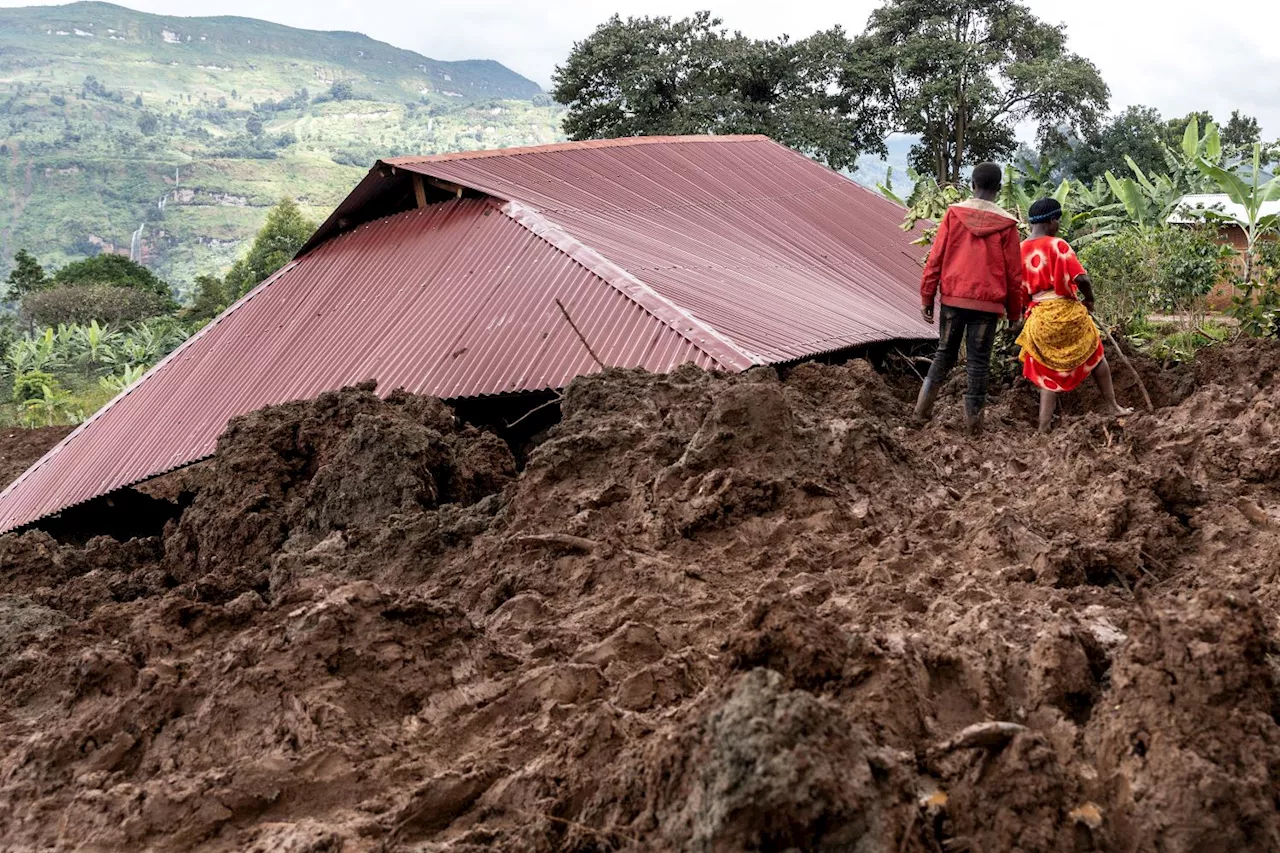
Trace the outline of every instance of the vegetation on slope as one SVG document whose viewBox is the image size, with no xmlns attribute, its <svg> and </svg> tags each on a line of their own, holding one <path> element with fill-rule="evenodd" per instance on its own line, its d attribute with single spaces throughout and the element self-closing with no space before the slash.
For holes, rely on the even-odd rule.
<svg viewBox="0 0 1280 853">
<path fill-rule="evenodd" d="M 315 33 L 243 18 L 183 18 L 149 15 L 102 3 L 79 3 L 66 6 L 0 10 L 0 275 L 7 273 L 16 250 L 27 248 L 50 267 L 105 251 L 135 255 L 186 296 L 199 275 L 224 273 L 264 221 L 267 209 L 284 196 L 294 196 L 306 217 L 322 220 L 378 157 L 557 141 L 560 111 L 532 83 L 493 61 L 440 62 L 351 33 Z"/>
</svg>

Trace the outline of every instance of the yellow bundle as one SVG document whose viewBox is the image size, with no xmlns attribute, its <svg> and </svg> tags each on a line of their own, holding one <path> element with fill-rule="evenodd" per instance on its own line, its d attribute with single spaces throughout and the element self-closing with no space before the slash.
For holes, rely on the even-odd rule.
<svg viewBox="0 0 1280 853">
<path fill-rule="evenodd" d="M 1098 331 L 1088 311 L 1081 302 L 1069 299 L 1056 299 L 1038 303 L 1032 310 L 1016 343 L 1022 348 L 1020 360 L 1024 362 L 1029 357 L 1051 370 L 1067 373 L 1081 366 L 1096 352 L 1100 340 Z"/>
</svg>

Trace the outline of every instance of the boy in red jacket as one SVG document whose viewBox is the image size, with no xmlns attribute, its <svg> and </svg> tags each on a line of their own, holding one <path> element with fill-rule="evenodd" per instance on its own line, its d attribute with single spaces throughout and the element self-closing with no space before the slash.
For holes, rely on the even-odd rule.
<svg viewBox="0 0 1280 853">
<path fill-rule="evenodd" d="M 949 207 L 940 224 L 920 283 L 924 321 L 933 324 L 935 295 L 941 290 L 939 346 L 916 403 L 915 415 L 921 422 L 929 419 L 941 385 L 957 360 L 962 340 L 966 343 L 967 388 L 965 398 L 965 424 L 971 434 L 980 430 L 982 409 L 985 403 L 990 359 L 998 320 L 1005 314 L 1015 323 L 1021 314 L 1021 250 L 1016 218 L 995 204 L 1002 184 L 1002 171 L 995 163 L 981 163 L 972 171 L 973 198 Z"/>
</svg>

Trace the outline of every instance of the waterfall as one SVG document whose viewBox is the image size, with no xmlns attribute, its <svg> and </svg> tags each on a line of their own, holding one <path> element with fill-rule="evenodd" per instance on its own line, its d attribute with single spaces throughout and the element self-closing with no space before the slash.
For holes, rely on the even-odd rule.
<svg viewBox="0 0 1280 853">
<path fill-rule="evenodd" d="M 132 235 L 130 249 L 130 260 L 138 263 L 142 263 L 142 236 L 145 225 L 144 221 Z"/>
<path fill-rule="evenodd" d="M 161 213 L 165 211 L 168 195 L 171 193 L 166 193 L 159 198 L 158 204 L 158 208 Z"/>
</svg>

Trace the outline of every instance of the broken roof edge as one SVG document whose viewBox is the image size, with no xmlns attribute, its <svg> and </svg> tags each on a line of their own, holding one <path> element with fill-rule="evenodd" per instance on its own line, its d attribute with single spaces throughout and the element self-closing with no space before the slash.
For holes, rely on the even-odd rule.
<svg viewBox="0 0 1280 853">
<path fill-rule="evenodd" d="M 650 286 L 567 232 L 564 228 L 535 209 L 518 201 L 508 200 L 498 208 L 506 216 L 590 272 L 647 313 L 704 352 L 723 368 L 738 371 L 766 363 L 766 359 L 745 349 L 685 309 L 663 296 Z"/>
<path fill-rule="evenodd" d="M 101 407 L 43 455 L 0 492 L 0 503 L 86 430 L 118 404 L 182 354 L 226 318 L 297 265 L 296 259 L 282 267 L 207 324 L 158 362 L 139 379 Z M 25 527 L 65 511 L 81 502 L 49 511 L 23 522 L 13 523 L 7 520 L 0 520 L 0 535 Z M 150 479 L 153 474 L 141 479 L 113 488 L 108 494 Z M 169 470 L 175 469 L 189 463 L 183 463 Z"/>
</svg>

